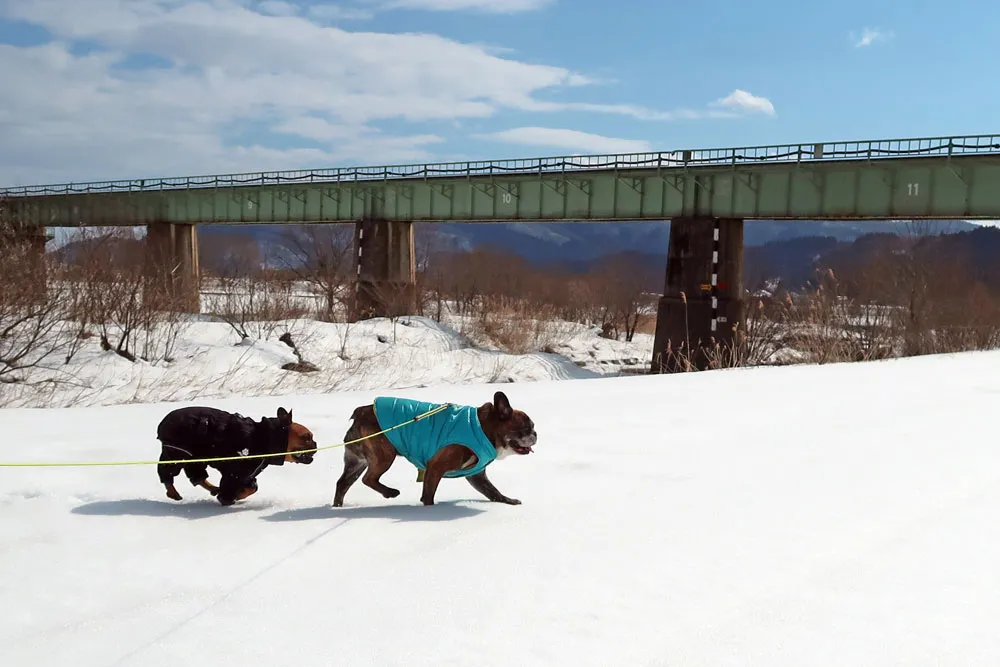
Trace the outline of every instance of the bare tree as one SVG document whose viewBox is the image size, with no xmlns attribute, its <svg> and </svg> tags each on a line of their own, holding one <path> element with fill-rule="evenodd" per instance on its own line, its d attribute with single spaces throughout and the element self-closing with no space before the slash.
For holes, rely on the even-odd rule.
<svg viewBox="0 0 1000 667">
<path fill-rule="evenodd" d="M 999 323 L 996 296 L 969 271 L 970 263 L 962 255 L 951 252 L 943 255 L 932 239 L 913 235 L 900 247 L 885 251 L 872 258 L 859 273 L 859 297 L 872 304 L 879 317 L 887 320 L 895 338 L 900 340 L 900 353 L 905 356 L 988 348 L 994 345 Z"/>
<path fill-rule="evenodd" d="M 792 306 L 790 297 L 786 294 L 767 297 L 747 298 L 745 312 L 745 324 L 742 331 L 737 331 L 735 336 L 739 355 L 739 365 L 748 366 L 756 366 L 771 363 L 775 354 L 782 346 L 789 330 L 789 322 Z"/>
<path fill-rule="evenodd" d="M 440 323 L 443 319 L 445 307 L 447 284 L 447 270 L 449 254 L 445 253 L 431 253 L 417 274 L 418 290 L 425 298 L 420 299 L 420 309 L 423 313 L 427 307 L 433 308 L 431 317 Z"/>
<path fill-rule="evenodd" d="M 590 277 L 594 286 L 593 293 L 600 303 L 601 323 L 605 336 L 617 339 L 624 334 L 625 342 L 632 342 L 643 312 L 649 305 L 648 293 L 651 286 L 655 284 L 658 277 L 657 272 L 638 264 L 626 255 L 616 255 L 600 261 Z"/>
<path fill-rule="evenodd" d="M 414 231 L 414 249 L 417 297 L 417 313 L 423 317 L 429 309 L 433 309 L 431 317 L 440 323 L 444 315 L 445 299 L 446 271 L 453 253 L 447 251 L 448 245 L 440 234 L 423 226 L 417 226 Z"/>
<path fill-rule="evenodd" d="M 294 323 L 305 315 L 305 309 L 294 304 L 294 281 L 283 275 L 277 270 L 265 268 L 262 254 L 256 242 L 246 238 L 242 243 L 236 243 L 224 248 L 208 248 L 208 264 L 213 267 L 212 288 L 207 294 L 209 298 L 209 311 L 230 326 L 242 340 L 263 340 L 273 335 L 280 326 L 287 332 L 290 322 Z"/>
<path fill-rule="evenodd" d="M 48 285 L 44 230 L 25 224 L 12 213 L 5 200 L 0 199 L 0 324 L 0 383 L 24 381 L 26 371 L 45 365 L 66 346 L 66 300 L 61 284 Z"/>
<path fill-rule="evenodd" d="M 323 307 L 319 318 L 330 323 L 342 319 L 339 315 L 345 312 L 352 294 L 354 258 L 353 254 L 354 232 L 353 224 L 309 225 L 288 229 L 281 237 L 282 247 L 276 251 L 278 261 L 284 266 L 299 280 L 307 284 L 323 297 Z"/>
<path fill-rule="evenodd" d="M 415 284 L 399 282 L 376 282 L 354 283 L 355 290 L 352 320 L 368 319 L 377 313 L 383 314 L 391 322 L 393 331 L 393 342 L 396 342 L 397 332 L 397 325 L 401 317 L 415 314 L 416 292 L 417 288 Z"/>
<path fill-rule="evenodd" d="M 133 230 L 120 228 L 109 231 L 77 230 L 63 250 L 61 269 L 68 289 L 75 335 L 66 356 L 67 364 L 78 349 L 81 341 L 89 337 L 91 328 L 97 329 L 101 347 L 133 362 L 140 358 L 146 361 L 170 360 L 179 337 L 189 322 L 181 307 L 183 296 L 174 292 L 170 283 L 169 269 L 147 261 L 145 242 L 135 236 Z"/>
</svg>

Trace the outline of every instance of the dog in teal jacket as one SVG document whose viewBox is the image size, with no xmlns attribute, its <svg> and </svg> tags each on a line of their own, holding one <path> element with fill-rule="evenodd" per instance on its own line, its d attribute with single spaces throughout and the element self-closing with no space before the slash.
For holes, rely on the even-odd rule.
<svg viewBox="0 0 1000 667">
<path fill-rule="evenodd" d="M 342 507 L 346 491 L 364 474 L 363 483 L 388 498 L 396 498 L 400 492 L 381 483 L 380 478 L 389 468 L 397 456 L 403 456 L 424 474 L 417 479 L 423 482 L 422 503 L 432 506 L 438 484 L 442 478 L 464 477 L 478 491 L 491 501 L 512 504 L 521 503 L 500 493 L 486 477 L 486 467 L 494 461 L 513 454 L 529 455 L 538 441 L 534 423 L 525 412 L 513 409 L 504 392 L 496 392 L 493 400 L 478 407 L 449 404 L 439 404 L 396 397 L 379 397 L 371 404 L 356 408 L 352 416 L 353 423 L 345 436 L 344 470 L 338 481 L 333 506 Z"/>
</svg>

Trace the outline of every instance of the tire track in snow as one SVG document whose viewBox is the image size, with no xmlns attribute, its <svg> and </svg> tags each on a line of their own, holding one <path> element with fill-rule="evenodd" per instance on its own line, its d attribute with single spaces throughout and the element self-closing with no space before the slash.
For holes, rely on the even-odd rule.
<svg viewBox="0 0 1000 667">
<path fill-rule="evenodd" d="M 122 665 L 131 658 L 154 646 L 221 605 L 235 594 L 244 589 L 278 567 L 296 556 L 335 530 L 346 524 L 349 519 L 345 518 L 338 523 L 322 531 L 313 537 L 308 539 L 291 552 L 265 567 L 233 588 L 199 611 L 178 622 L 157 636 L 134 649 L 113 663 L 111 667 Z"/>
</svg>

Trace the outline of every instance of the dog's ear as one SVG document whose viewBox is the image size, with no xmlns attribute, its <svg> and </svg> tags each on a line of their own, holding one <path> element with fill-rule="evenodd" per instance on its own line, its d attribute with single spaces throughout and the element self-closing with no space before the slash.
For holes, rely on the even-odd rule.
<svg viewBox="0 0 1000 667">
<path fill-rule="evenodd" d="M 508 399 L 504 393 L 500 391 L 497 391 L 494 396 L 494 407 L 497 411 L 498 415 L 501 420 L 509 419 L 512 415 L 513 411 Z"/>
<path fill-rule="evenodd" d="M 283 407 L 279 407 L 277 413 L 277 418 L 279 419 L 279 423 L 283 424 L 292 424 L 292 411 L 286 411 Z"/>
</svg>

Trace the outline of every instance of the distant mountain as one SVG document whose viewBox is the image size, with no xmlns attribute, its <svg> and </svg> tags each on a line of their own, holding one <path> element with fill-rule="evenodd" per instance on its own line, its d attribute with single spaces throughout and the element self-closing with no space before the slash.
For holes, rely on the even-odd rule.
<svg viewBox="0 0 1000 667">
<path fill-rule="evenodd" d="M 534 263 L 544 264 L 587 261 L 604 255 L 625 252 L 653 253 L 665 259 L 669 236 L 670 222 L 653 221 L 649 222 L 483 223 L 423 223 L 417 229 L 422 240 L 447 249 L 466 250 L 488 246 L 512 252 Z M 899 233 L 907 230 L 907 223 L 852 221 L 835 222 L 823 221 L 762 221 L 747 221 L 744 231 L 745 246 L 761 246 L 768 243 L 805 237 L 825 237 L 839 241 L 851 241 L 865 234 L 878 233 Z M 263 246 L 281 244 L 282 230 L 291 226 L 269 225 L 245 225 L 207 226 L 198 228 L 203 237 L 235 236 L 255 239 Z M 943 221 L 928 223 L 923 232 L 935 234 L 969 231 L 978 227 L 965 221 Z"/>
<path fill-rule="evenodd" d="M 446 240 L 456 247 L 466 249 L 488 245 L 510 251 L 534 262 L 586 260 L 610 253 L 633 251 L 666 255 L 669 237 L 670 222 L 650 222 L 590 223 L 501 223 L 493 224 L 431 223 L 426 230 Z M 900 222 L 818 221 L 748 221 L 743 229 L 745 246 L 758 246 L 770 242 L 805 237 L 825 236 L 841 241 L 851 241 L 863 235 L 880 232 L 899 233 L 907 230 L 907 223 Z M 936 221 L 925 224 L 922 233 L 938 234 L 972 230 L 978 226 L 964 221 Z"/>
<path fill-rule="evenodd" d="M 908 245 L 903 235 L 880 232 L 866 235 L 850 241 L 841 241 L 828 237 L 811 237 L 767 243 L 763 246 L 746 248 L 744 259 L 744 285 L 751 290 L 758 288 L 768 279 L 780 279 L 788 289 L 799 289 L 815 279 L 817 268 L 829 268 L 842 277 L 849 277 L 878 257 L 911 249 L 921 261 L 931 262 L 943 260 L 946 265 L 960 266 L 967 275 L 992 290 L 1000 291 L 1000 229 L 993 227 L 977 227 L 971 230 L 947 234 L 922 236 L 916 245 Z"/>
<path fill-rule="evenodd" d="M 955 260 L 975 279 L 1000 293 L 1000 228 L 980 226 L 963 222 L 921 223 L 915 226 L 898 223 L 846 223 L 753 221 L 745 227 L 744 286 L 752 291 L 777 278 L 789 289 L 799 289 L 815 279 L 817 267 L 831 268 L 840 276 L 848 275 L 881 253 L 903 250 L 906 235 L 922 236 L 916 248 L 927 257 Z M 599 268 L 603 262 L 615 259 L 627 261 L 652 291 L 662 290 L 670 223 L 651 222 L 645 223 L 461 224 L 427 224 L 418 236 L 418 244 L 432 243 L 440 251 L 492 247 L 519 255 L 528 261 L 554 269 L 582 273 Z M 289 226 L 246 226 L 202 226 L 200 244 L 203 269 L 212 270 L 216 261 L 229 253 L 255 265 L 286 245 Z M 66 244 L 54 253 L 64 261 L 75 262 L 100 248 L 119 260 L 142 255 L 142 241 L 109 239 L 103 237 Z"/>
<path fill-rule="evenodd" d="M 830 267 L 838 276 L 849 277 L 876 258 L 911 247 L 922 257 L 958 264 L 974 279 L 1000 294 L 1000 229 L 993 227 L 977 227 L 972 230 L 947 234 L 922 236 L 915 247 L 907 243 L 905 234 L 879 232 L 844 241 L 828 236 L 803 237 L 773 241 L 757 246 L 746 246 L 744 252 L 744 287 L 751 291 L 759 289 L 772 280 L 778 279 L 787 289 L 798 290 L 815 281 L 817 269 Z M 648 278 L 650 290 L 663 289 L 665 258 L 663 254 L 624 251 L 613 255 L 625 257 L 631 266 Z M 572 261 L 554 265 L 578 272 L 585 272 L 597 266 L 602 259 Z"/>
<path fill-rule="evenodd" d="M 841 241 L 831 236 L 808 236 L 796 238 L 770 241 L 762 245 L 744 247 L 744 269 L 743 273 L 744 285 L 747 289 L 756 290 L 765 284 L 768 280 L 778 278 L 790 286 L 803 284 L 814 276 L 815 271 L 814 267 L 829 254 L 844 246 L 850 247 L 855 240 Z"/>
</svg>

